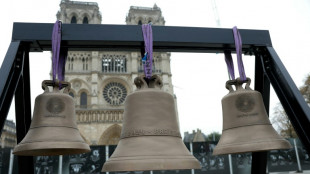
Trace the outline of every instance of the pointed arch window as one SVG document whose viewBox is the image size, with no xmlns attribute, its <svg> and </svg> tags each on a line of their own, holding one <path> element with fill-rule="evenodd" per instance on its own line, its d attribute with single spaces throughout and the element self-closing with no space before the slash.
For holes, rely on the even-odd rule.
<svg viewBox="0 0 310 174">
<path fill-rule="evenodd" d="M 81 108 L 87 108 L 87 96 L 86 92 L 82 92 L 80 98 L 80 104 Z"/>
<path fill-rule="evenodd" d="M 67 65 L 68 63 L 68 69 L 66 70 L 73 70 L 73 63 L 74 59 L 69 57 L 68 60 Z"/>
<path fill-rule="evenodd" d="M 88 70 L 88 58 L 84 59 L 86 58 L 82 58 L 83 70 L 86 71 Z"/>
<path fill-rule="evenodd" d="M 71 23 L 74 24 L 78 23 L 77 22 L 77 20 L 75 16 L 74 15 L 71 19 Z"/>
<path fill-rule="evenodd" d="M 86 59 L 82 58 L 83 68 L 84 71 L 85 69 L 85 60 Z"/>
<path fill-rule="evenodd" d="M 142 21 L 140 19 L 138 22 L 138 25 L 142 25 Z"/>
<path fill-rule="evenodd" d="M 86 58 L 85 69 L 86 70 L 88 70 L 88 58 Z"/>
<path fill-rule="evenodd" d="M 83 19 L 83 24 L 88 24 L 88 19 L 89 18 L 85 17 Z"/>
<path fill-rule="evenodd" d="M 74 60 L 72 57 L 71 62 L 71 70 L 73 70 Z"/>
</svg>

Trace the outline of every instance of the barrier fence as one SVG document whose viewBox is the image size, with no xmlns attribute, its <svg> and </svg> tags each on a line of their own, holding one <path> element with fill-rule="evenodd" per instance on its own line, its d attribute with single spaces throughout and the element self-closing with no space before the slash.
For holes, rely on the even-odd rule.
<svg viewBox="0 0 310 174">
<path fill-rule="evenodd" d="M 220 174 L 224 173 L 237 174 L 246 174 L 251 173 L 251 166 L 252 158 L 251 153 L 237 154 L 227 155 L 212 156 L 212 152 L 218 142 L 213 141 L 208 142 L 200 142 L 192 143 L 193 150 L 193 154 L 199 161 L 201 165 L 201 170 L 185 170 L 153 171 L 120 172 L 109 172 L 109 174 L 201 174 L 205 173 L 212 174 Z M 101 173 L 102 166 L 109 156 L 111 156 L 116 147 L 117 146 L 91 146 L 91 152 L 77 155 L 55 156 L 42 156 L 34 157 L 34 168 L 35 174 L 97 174 Z M 298 139 L 288 139 L 293 147 L 292 149 L 282 150 L 274 150 L 268 152 L 268 163 L 266 171 L 269 172 L 296 171 L 310 170 L 310 158 L 302 144 Z M 12 149 L 8 148 L 0 149 L 0 174 L 18 174 L 17 159 L 12 153 Z M 190 150 L 190 143 L 185 143 L 186 147 Z"/>
</svg>

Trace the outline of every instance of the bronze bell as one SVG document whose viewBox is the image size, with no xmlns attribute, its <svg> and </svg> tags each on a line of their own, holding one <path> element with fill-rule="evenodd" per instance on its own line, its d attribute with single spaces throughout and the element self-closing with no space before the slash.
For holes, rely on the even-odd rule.
<svg viewBox="0 0 310 174">
<path fill-rule="evenodd" d="M 126 97 L 125 103 L 124 120 L 120 140 L 114 152 L 111 157 L 103 166 L 102 172 L 113 171 L 135 171 L 158 170 L 191 169 L 197 169 L 201 168 L 199 162 L 190 153 L 183 142 L 179 130 L 178 119 L 176 114 L 174 97 L 170 94 L 161 90 L 162 82 L 159 76 L 153 75 L 152 78 L 146 81 L 143 77 L 137 77 L 134 81 L 137 87 L 136 91 Z"/>
<path fill-rule="evenodd" d="M 61 86 L 64 87 L 63 93 L 59 88 L 60 84 L 57 82 L 46 80 L 42 82 L 42 86 L 44 93 L 36 97 L 33 118 L 29 130 L 24 138 L 14 149 L 13 154 L 27 156 L 45 156 L 60 155 L 84 153 L 90 151 L 89 145 L 85 143 L 81 136 L 76 124 L 74 99 L 67 94 L 70 89 L 70 83 L 66 82 L 61 82 Z M 50 92 L 48 86 L 52 86 L 53 90 Z"/>
<path fill-rule="evenodd" d="M 253 90 L 249 87 L 251 80 L 247 77 L 245 88 L 241 87 L 243 83 L 239 78 L 235 80 L 230 80 L 226 82 L 226 87 L 230 93 L 223 97 L 222 101 L 223 119 L 223 128 L 222 135 L 216 147 L 213 152 L 213 155 L 240 153 L 262 151 L 292 148 L 289 142 L 279 135 L 272 126 L 267 115 L 261 94 L 257 91 Z M 236 89 L 235 92 L 231 85 L 235 85 Z"/>
</svg>

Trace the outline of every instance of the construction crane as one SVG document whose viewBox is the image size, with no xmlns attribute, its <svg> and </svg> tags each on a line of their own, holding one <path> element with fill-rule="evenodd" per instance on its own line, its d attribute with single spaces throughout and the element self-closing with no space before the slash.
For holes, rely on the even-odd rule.
<svg viewBox="0 0 310 174">
<path fill-rule="evenodd" d="M 215 19 L 216 25 L 216 27 L 220 27 L 221 26 L 220 21 L 219 14 L 218 16 L 218 11 L 216 3 L 216 0 L 211 0 L 212 7 Z"/>
</svg>

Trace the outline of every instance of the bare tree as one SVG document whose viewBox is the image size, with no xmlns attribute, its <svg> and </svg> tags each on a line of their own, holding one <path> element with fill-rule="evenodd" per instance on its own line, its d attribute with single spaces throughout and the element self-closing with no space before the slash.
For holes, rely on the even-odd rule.
<svg viewBox="0 0 310 174">
<path fill-rule="evenodd" d="M 281 135 L 286 138 L 296 138 L 297 136 L 297 135 L 284 109 L 281 104 L 278 104 L 274 109 L 274 116 L 272 120 L 272 123 L 275 125 L 277 130 L 280 134 Z M 309 107 L 310 105 L 310 73 L 306 78 L 306 79 L 303 86 L 299 89 L 302 95 L 305 99 L 305 100 L 308 104 Z"/>
<path fill-rule="evenodd" d="M 285 138 L 297 138 L 297 135 L 288 117 L 281 104 L 279 103 L 274 109 L 274 117 L 272 118 L 272 122 L 275 126 L 276 124 L 276 128 L 280 135 L 284 137 Z"/>
<path fill-rule="evenodd" d="M 219 140 L 221 136 L 222 135 L 218 132 L 215 131 L 211 132 L 211 133 L 207 135 L 207 140 L 210 141 L 219 141 Z"/>
<path fill-rule="evenodd" d="M 303 96 L 305 99 L 305 100 L 308 104 L 310 107 L 310 73 L 306 78 L 306 79 L 303 86 L 301 88 L 300 86 L 300 91 Z"/>
</svg>

